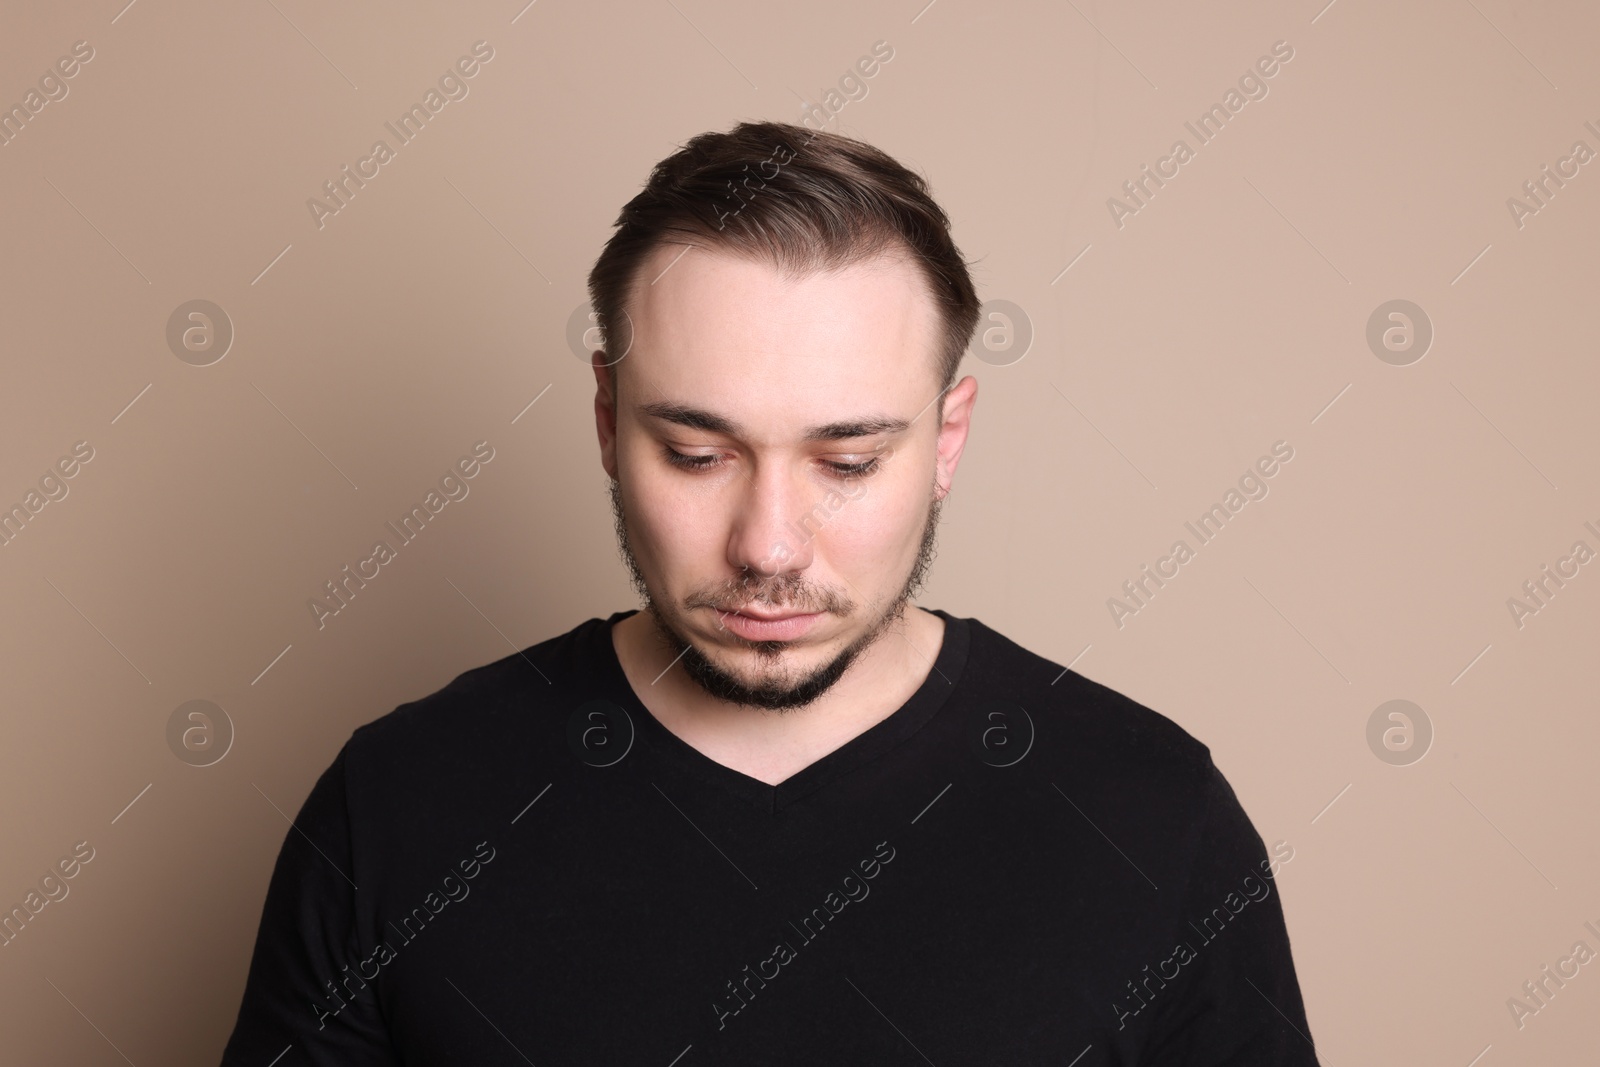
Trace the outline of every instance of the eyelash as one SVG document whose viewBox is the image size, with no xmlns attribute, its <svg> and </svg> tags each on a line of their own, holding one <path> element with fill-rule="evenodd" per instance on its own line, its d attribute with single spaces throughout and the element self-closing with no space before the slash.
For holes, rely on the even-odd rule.
<svg viewBox="0 0 1600 1067">
<path fill-rule="evenodd" d="M 669 447 L 663 446 L 663 455 L 668 463 L 681 469 L 693 471 L 705 471 L 716 465 L 714 456 L 693 456 L 680 453 Z M 868 461 L 856 464 L 843 464 L 825 460 L 825 464 L 835 476 L 844 479 L 854 479 L 867 477 L 876 472 L 881 461 L 876 457 Z"/>
</svg>

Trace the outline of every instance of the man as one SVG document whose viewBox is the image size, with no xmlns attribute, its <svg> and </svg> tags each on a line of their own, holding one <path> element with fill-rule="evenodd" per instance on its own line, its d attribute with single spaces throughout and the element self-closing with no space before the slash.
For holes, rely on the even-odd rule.
<svg viewBox="0 0 1600 1067">
<path fill-rule="evenodd" d="M 978 384 L 954 375 L 979 313 L 976 295 L 943 213 L 919 178 L 870 145 L 786 124 L 748 123 L 695 138 L 656 168 L 592 270 L 589 290 L 608 345 L 595 355 L 597 432 L 622 551 L 645 608 L 611 614 L 475 670 L 357 730 L 308 797 L 277 861 L 227 1064 L 1077 1064 L 1316 1064 L 1273 876 L 1294 850 L 1280 841 L 1270 855 L 1204 746 L 1163 716 L 1026 650 L 980 622 L 912 604 L 932 555 L 935 527 L 967 440 Z"/>
</svg>

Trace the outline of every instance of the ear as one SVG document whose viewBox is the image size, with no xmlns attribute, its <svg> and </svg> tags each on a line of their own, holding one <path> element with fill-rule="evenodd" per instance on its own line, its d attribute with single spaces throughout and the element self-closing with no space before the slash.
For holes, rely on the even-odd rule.
<svg viewBox="0 0 1600 1067">
<path fill-rule="evenodd" d="M 608 476 L 613 480 L 617 479 L 616 445 L 617 427 L 616 404 L 617 400 L 616 379 L 616 365 L 608 365 L 606 353 L 602 350 L 596 350 L 590 355 L 597 382 L 595 405 L 596 426 L 602 465 Z"/>
<path fill-rule="evenodd" d="M 956 384 L 944 397 L 942 422 L 939 429 L 936 445 L 936 483 L 937 499 L 942 501 L 951 491 L 954 475 L 963 452 L 970 428 L 971 415 L 975 404 L 978 387 L 978 379 L 969 375 Z"/>
</svg>

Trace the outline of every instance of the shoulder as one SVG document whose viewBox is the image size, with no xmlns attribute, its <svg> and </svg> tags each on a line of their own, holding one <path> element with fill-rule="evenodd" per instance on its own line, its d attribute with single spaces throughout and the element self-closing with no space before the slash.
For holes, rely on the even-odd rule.
<svg viewBox="0 0 1600 1067">
<path fill-rule="evenodd" d="M 1153 801 L 1164 797 L 1169 805 L 1188 805 L 1201 800 L 1217 774 L 1208 746 L 1166 715 L 1110 687 L 1036 653 L 977 620 L 969 618 L 971 689 L 981 705 L 1015 705 L 1022 728 L 1029 729 L 1043 769 L 1121 793 L 1126 791 Z"/>
<path fill-rule="evenodd" d="M 1200 886 L 1253 869 L 1265 855 L 1261 839 L 1205 743 L 1170 717 L 1121 692 L 1033 652 L 972 618 L 969 622 L 970 656 L 963 680 L 969 737 L 995 736 L 995 722 L 1004 723 L 997 744 L 982 743 L 984 762 L 1012 770 L 988 779 L 1041 804 L 1059 807 L 1063 820 L 1047 820 L 1048 827 L 1068 827 L 1088 841 L 1101 838 L 1112 843 L 1152 884 Z"/>
<path fill-rule="evenodd" d="M 390 781 L 403 781 L 408 774 L 480 773 L 513 752 L 526 754 L 544 747 L 530 744 L 557 723 L 573 695 L 593 685 L 595 677 L 594 642 L 607 620 L 593 617 L 567 631 L 456 675 L 449 683 L 356 728 L 343 750 L 350 773 L 375 773 Z"/>
</svg>

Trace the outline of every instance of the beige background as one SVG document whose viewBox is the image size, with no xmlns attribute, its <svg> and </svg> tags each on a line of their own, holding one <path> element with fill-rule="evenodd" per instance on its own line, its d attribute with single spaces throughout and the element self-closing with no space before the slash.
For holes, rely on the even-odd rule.
<svg viewBox="0 0 1600 1067">
<path fill-rule="evenodd" d="M 1600 965 L 1589 965 L 1519 1030 L 1506 1001 L 1600 922 L 1594 648 L 1600 620 L 1600 564 L 1590 563 L 1519 628 L 1506 601 L 1600 525 L 1594 301 L 1600 163 L 1589 164 L 1519 228 L 1506 202 L 1580 140 L 1600 150 L 1599 14 L 1577 0 L 1114 5 L 968 2 L 776 5 L 666 0 L 605 8 L 552 1 L 413 6 L 256 0 L 236 5 L 115 0 L 95 5 L 11 5 L 0 53 L 0 102 L 18 102 L 79 39 L 95 54 L 0 152 L 4 361 L 0 390 L 0 505 L 18 503 L 78 440 L 95 455 L 0 553 L 6 719 L 0 754 L 0 903 L 15 904 L 80 840 L 95 856 L 0 956 L 0 1032 L 7 1062 L 214 1064 L 231 1028 L 269 872 L 291 815 L 352 729 L 484 662 L 635 602 L 616 554 L 592 424 L 592 375 L 565 340 L 589 265 L 651 164 L 692 135 L 749 117 L 794 120 L 880 39 L 895 55 L 827 127 L 867 139 L 929 176 L 985 298 L 1012 301 L 1035 332 L 1030 349 L 966 360 L 982 391 L 924 604 L 970 616 L 1163 712 L 1209 744 L 1264 837 L 1296 848 L 1279 879 L 1312 1028 L 1328 1064 L 1550 1065 L 1595 1062 Z M 481 439 L 496 456 L 415 543 L 320 631 L 306 603 Z M 1279 439 L 1295 458 L 1136 615 L 1117 627 L 1106 604 Z M 306 204 L 480 39 L 495 57 L 320 230 Z M 1224 130 L 1119 229 L 1106 202 L 1157 158 L 1280 39 L 1295 52 Z M 1416 302 L 1436 330 L 1424 358 L 1401 367 L 1378 359 L 1365 339 L 1369 315 L 1393 298 Z M 220 763 L 187 766 L 166 742 L 173 709 L 196 698 L 222 706 L 236 734 Z M 193 298 L 219 304 L 236 334 L 220 362 L 194 367 L 168 349 L 167 318 Z M 1368 748 L 1368 717 L 1390 699 L 1415 701 L 1435 731 L 1425 759 L 1392 766 Z"/>
</svg>

